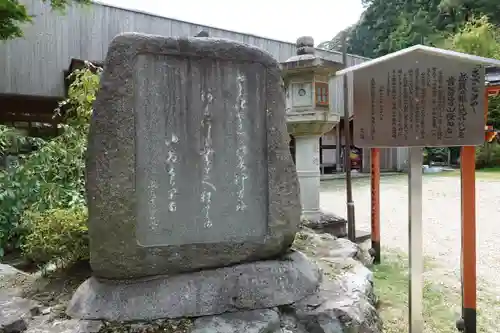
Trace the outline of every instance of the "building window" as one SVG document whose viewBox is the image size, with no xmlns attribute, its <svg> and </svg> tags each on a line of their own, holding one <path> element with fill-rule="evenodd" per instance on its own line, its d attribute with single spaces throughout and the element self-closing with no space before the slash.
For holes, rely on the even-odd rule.
<svg viewBox="0 0 500 333">
<path fill-rule="evenodd" d="M 316 105 L 319 106 L 324 106 L 328 107 L 329 105 L 328 84 L 329 83 L 316 82 L 315 85 Z"/>
</svg>

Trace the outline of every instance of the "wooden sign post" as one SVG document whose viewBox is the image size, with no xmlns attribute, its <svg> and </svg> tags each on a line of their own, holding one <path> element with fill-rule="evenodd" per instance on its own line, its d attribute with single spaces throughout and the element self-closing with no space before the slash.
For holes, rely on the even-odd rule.
<svg viewBox="0 0 500 333">
<path fill-rule="evenodd" d="M 500 65 L 500 61 L 425 46 L 417 45 L 337 72 L 337 75 L 352 75 L 354 115 L 354 144 L 359 147 L 379 148 L 384 147 L 409 147 L 409 214 L 408 218 L 410 275 L 409 308 L 410 333 L 423 333 L 422 302 L 423 273 L 422 228 L 422 171 L 423 147 L 439 147 L 462 146 L 462 254 L 463 318 L 466 333 L 476 333 L 475 209 L 474 146 L 483 144 L 485 121 L 483 111 L 485 89 L 484 85 L 485 65 Z M 377 168 L 374 163 L 372 169 L 372 191 L 376 192 L 372 197 L 372 221 L 375 229 L 379 228 L 379 190 Z M 378 150 L 372 150 L 372 163 L 378 162 Z M 381 239 L 373 238 L 373 246 L 379 246 Z"/>
</svg>

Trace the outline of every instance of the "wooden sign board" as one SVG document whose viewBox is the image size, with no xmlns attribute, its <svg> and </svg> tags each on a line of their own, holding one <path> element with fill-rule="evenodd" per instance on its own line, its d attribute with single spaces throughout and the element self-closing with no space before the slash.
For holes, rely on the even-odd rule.
<svg viewBox="0 0 500 333">
<path fill-rule="evenodd" d="M 419 51 L 415 51 L 353 71 L 354 125 L 353 141 L 356 147 L 407 147 L 466 146 L 479 145 L 484 142 L 484 66 L 462 59 L 456 59 Z"/>
</svg>

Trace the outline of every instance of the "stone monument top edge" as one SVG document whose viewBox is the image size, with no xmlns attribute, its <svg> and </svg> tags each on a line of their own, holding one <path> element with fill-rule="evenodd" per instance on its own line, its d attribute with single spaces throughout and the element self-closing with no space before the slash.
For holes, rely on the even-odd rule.
<svg viewBox="0 0 500 333">
<path fill-rule="evenodd" d="M 215 58 L 222 60 L 235 60 L 259 63 L 270 69 L 279 69 L 279 62 L 273 55 L 266 51 L 253 45 L 225 38 L 201 36 L 187 37 L 176 37 L 142 33 L 136 32 L 124 32 L 115 36 L 110 42 L 106 59 L 108 59 L 109 55 L 117 51 L 126 51 L 134 53 L 158 53 L 168 55 L 176 55 Z M 152 49 L 152 45 L 156 46 Z"/>
</svg>

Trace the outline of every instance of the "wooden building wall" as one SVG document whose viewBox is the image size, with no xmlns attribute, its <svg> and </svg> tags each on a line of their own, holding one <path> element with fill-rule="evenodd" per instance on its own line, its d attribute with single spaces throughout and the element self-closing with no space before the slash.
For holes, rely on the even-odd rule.
<svg viewBox="0 0 500 333">
<path fill-rule="evenodd" d="M 75 6 L 69 7 L 64 15 L 51 11 L 50 6 L 39 0 L 19 0 L 28 7 L 29 13 L 35 15 L 33 23 L 24 28 L 26 37 L 0 43 L 0 95 L 15 94 L 58 98 L 64 96 L 65 90 L 64 72 L 68 69 L 72 58 L 96 61 L 104 60 L 109 42 L 119 33 L 132 31 L 171 36 L 194 36 L 202 30 L 208 31 L 210 36 L 228 38 L 257 46 L 269 52 L 281 62 L 296 54 L 295 44 L 201 25 L 97 3 L 85 7 Z M 333 98 L 334 107 L 338 108 L 343 113 L 342 79 L 332 78 L 330 82 L 330 93 Z M 342 63 L 342 53 L 323 50 L 317 50 L 321 56 Z M 353 66 L 369 59 L 349 54 L 347 66 Z M 396 149 L 389 149 L 387 154 L 391 154 Z M 352 114 L 352 103 L 350 102 L 350 114 Z M 352 101 L 352 88 L 349 92 Z M 393 168 L 388 165 L 383 168 Z"/>
<path fill-rule="evenodd" d="M 131 11 L 97 3 L 86 7 L 72 6 L 67 9 L 66 15 L 51 11 L 49 5 L 39 0 L 21 0 L 35 17 L 34 24 L 25 26 L 25 38 L 17 39 L 0 44 L 0 93 L 8 93 L 50 96 L 60 96 L 64 95 L 63 70 L 68 68 L 71 58 L 94 60 L 103 60 L 109 43 L 113 37 L 122 32 L 140 32 L 170 36 L 193 36 L 202 30 L 207 30 L 211 36 L 227 38 L 255 45 L 269 52 L 281 62 L 296 54 L 296 48 L 294 44 L 200 25 L 139 12 Z M 341 53 L 320 50 L 319 53 L 330 59 L 341 62 Z M 366 58 L 354 56 L 348 56 L 348 66 L 364 62 Z"/>
</svg>

